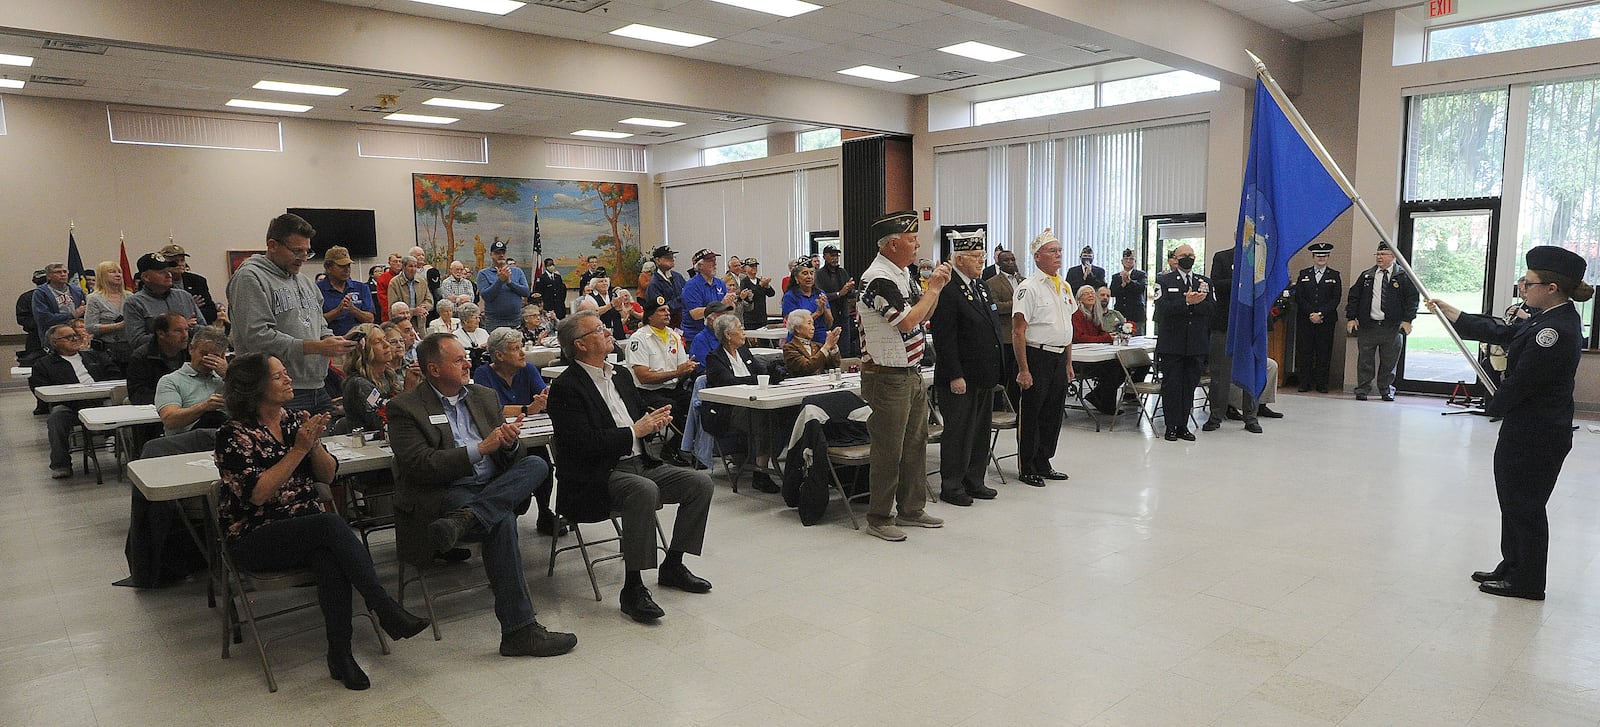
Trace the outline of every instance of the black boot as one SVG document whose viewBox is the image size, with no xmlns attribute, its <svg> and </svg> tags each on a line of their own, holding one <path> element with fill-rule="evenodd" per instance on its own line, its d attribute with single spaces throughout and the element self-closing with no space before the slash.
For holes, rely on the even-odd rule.
<svg viewBox="0 0 1600 727">
<path fill-rule="evenodd" d="M 380 625 L 385 633 L 393 640 L 402 640 L 414 636 L 426 629 L 431 623 L 429 619 L 417 616 L 407 611 L 396 602 L 391 600 L 386 606 L 379 607 L 376 611 Z"/>
<path fill-rule="evenodd" d="M 349 645 L 346 644 L 339 648 L 330 647 L 327 658 L 328 665 L 331 678 L 341 681 L 347 689 L 359 691 L 368 689 L 370 685 L 370 680 L 364 672 L 354 660 Z"/>
</svg>

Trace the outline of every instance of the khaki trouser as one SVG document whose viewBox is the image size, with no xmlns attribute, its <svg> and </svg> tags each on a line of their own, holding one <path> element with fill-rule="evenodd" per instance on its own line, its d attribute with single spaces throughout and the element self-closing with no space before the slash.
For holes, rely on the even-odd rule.
<svg viewBox="0 0 1600 727">
<path fill-rule="evenodd" d="M 926 501 L 926 455 L 928 419 L 927 396 L 920 373 L 916 370 L 863 372 L 861 395 L 873 409 L 867 423 L 871 443 L 868 521 L 875 524 L 891 523 L 895 517 L 892 505 L 897 504 L 900 515 L 913 515 L 923 512 Z"/>
</svg>

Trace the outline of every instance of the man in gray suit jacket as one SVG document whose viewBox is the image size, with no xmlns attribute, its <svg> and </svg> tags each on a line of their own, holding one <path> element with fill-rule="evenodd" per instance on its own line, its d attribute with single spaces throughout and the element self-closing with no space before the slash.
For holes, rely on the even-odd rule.
<svg viewBox="0 0 1600 727">
<path fill-rule="evenodd" d="M 389 437 L 397 466 L 396 521 L 400 557 L 409 563 L 427 564 L 435 550 L 447 551 L 461 541 L 481 541 L 483 558 L 502 631 L 500 653 L 505 656 L 553 656 L 569 652 L 578 643 L 575 635 L 548 631 L 538 623 L 528 596 L 521 559 L 516 516 L 526 510 L 534 489 L 549 475 L 549 466 L 540 458 L 528 457 L 519 440 L 519 423 L 504 423 L 499 397 L 492 391 L 470 383 L 470 358 L 452 334 L 436 333 L 421 341 L 417 355 L 426 383 L 393 399 L 388 403 Z"/>
</svg>

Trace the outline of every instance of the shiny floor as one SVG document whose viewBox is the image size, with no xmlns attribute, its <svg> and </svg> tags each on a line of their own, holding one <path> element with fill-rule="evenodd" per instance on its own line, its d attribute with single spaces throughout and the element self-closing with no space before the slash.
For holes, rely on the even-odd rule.
<svg viewBox="0 0 1600 727">
<path fill-rule="evenodd" d="M 709 596 L 657 591 L 668 618 L 654 627 L 631 623 L 616 608 L 622 573 L 617 562 L 597 566 L 605 602 L 595 603 L 576 556 L 564 555 L 552 580 L 544 576 L 548 541 L 523 528 L 525 563 L 542 622 L 580 635 L 576 652 L 554 659 L 502 659 L 485 591 L 445 599 L 444 641 L 414 638 L 384 657 L 358 629 L 355 652 L 375 684 L 369 692 L 348 692 L 326 676 L 320 630 L 286 639 L 272 648 L 282 690 L 271 695 L 248 643 L 222 661 L 216 612 L 205 609 L 202 583 L 142 592 L 110 585 L 125 575 L 126 483 L 46 479 L 44 430 L 24 392 L 0 393 L 0 499 L 7 509 L 0 542 L 0 722 L 9 725 L 271 724 L 278 725 L 856 725 L 1594 725 L 1600 722 L 1600 501 L 1594 486 L 1600 435 L 1583 428 L 1550 506 L 1553 536 L 1548 602 L 1505 600 L 1477 593 L 1467 574 L 1497 561 L 1498 521 L 1489 465 L 1497 425 L 1471 416 L 1442 417 L 1438 399 L 1358 403 L 1346 397 L 1283 395 L 1264 436 L 1249 435 L 1235 423 L 1194 443 L 1169 443 L 1131 427 L 1095 433 L 1081 414 L 1069 414 L 1057 462 L 1073 479 L 1041 489 L 991 480 L 1001 496 L 969 508 L 931 506 L 949 525 L 889 544 L 850 529 L 836 504 L 825 522 L 806 528 L 772 496 L 731 490 L 720 479 L 705 556 L 689 564 L 717 585 Z M 385 579 L 393 579 L 392 545 L 383 537 L 374 548 Z"/>
</svg>

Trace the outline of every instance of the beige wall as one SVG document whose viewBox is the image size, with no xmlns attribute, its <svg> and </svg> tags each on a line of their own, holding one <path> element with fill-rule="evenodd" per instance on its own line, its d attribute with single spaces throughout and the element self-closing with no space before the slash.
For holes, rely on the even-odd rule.
<svg viewBox="0 0 1600 727">
<path fill-rule="evenodd" d="M 660 240 L 660 194 L 645 175 L 547 168 L 542 138 L 491 135 L 488 165 L 362 158 L 357 156 L 354 124 L 284 118 L 282 153 L 141 146 L 109 143 L 105 104 L 10 96 L 4 99 L 7 134 L 0 137 L 0 166 L 13 177 L 0 187 L 0 217 L 7 221 L 0 244 L 9 263 L 0 273 L 3 289 L 14 295 L 28 286 L 32 270 L 47 262 L 65 260 L 68 221 L 76 221 L 76 238 L 86 266 L 117 256 L 119 231 L 125 232 L 130 259 L 164 245 L 169 233 L 192 254 L 193 270 L 207 277 L 219 297 L 225 285 L 225 250 L 262 248 L 267 221 L 290 206 L 374 208 L 381 254 L 411 247 L 414 239 L 410 176 L 413 172 L 483 174 L 538 178 L 620 181 L 641 184 L 641 240 Z M 9 316 L 0 325 L 0 333 L 21 333 Z"/>
</svg>

